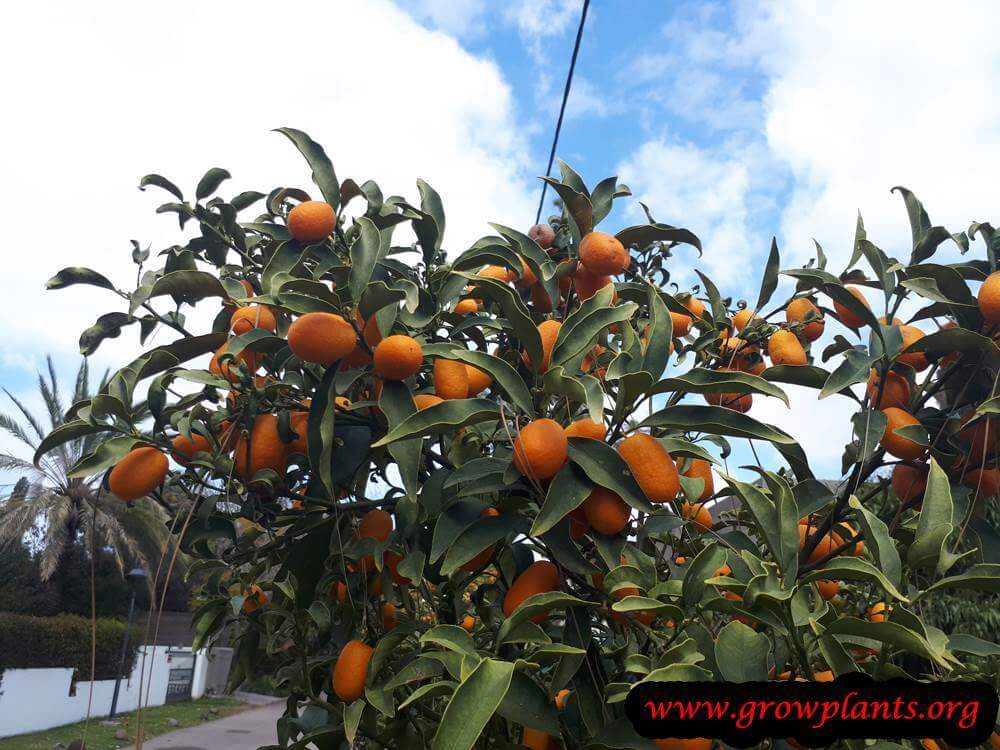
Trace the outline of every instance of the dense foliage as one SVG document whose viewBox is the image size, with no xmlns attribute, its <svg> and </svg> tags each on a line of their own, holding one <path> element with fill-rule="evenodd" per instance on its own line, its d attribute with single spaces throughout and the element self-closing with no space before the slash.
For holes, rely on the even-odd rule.
<svg viewBox="0 0 1000 750">
<path fill-rule="evenodd" d="M 945 679 L 973 676 L 996 682 L 998 644 L 931 626 L 921 612 L 942 591 L 998 592 L 997 548 L 978 533 L 999 487 L 995 425 L 1000 295 L 974 291 L 995 269 L 1000 237 L 988 223 L 955 234 L 932 224 L 916 196 L 899 187 L 914 238 L 908 259 L 895 260 L 868 238 L 860 218 L 847 270 L 832 272 L 821 247 L 807 267 L 784 269 L 773 244 L 755 302 L 732 300 L 704 274 L 693 290 L 670 292 L 678 245 L 701 250 L 693 232 L 653 220 L 606 235 L 597 229 L 629 190 L 611 177 L 591 188 L 565 163 L 553 185 L 563 213 L 528 233 L 500 225 L 464 252 L 445 248 L 445 209 L 432 187 L 418 181 L 419 203 L 384 195 L 373 182 L 339 181 L 323 149 L 300 131 L 281 129 L 308 160 L 321 202 L 296 187 L 213 198 L 229 174 L 212 168 L 196 187 L 194 201 L 161 175 L 142 179 L 173 197 L 157 211 L 172 214 L 194 235 L 154 255 L 135 244 L 138 286 L 126 291 L 90 268 L 65 268 L 49 282 L 54 289 L 82 282 L 111 290 L 128 308 L 103 314 L 80 338 L 84 354 L 136 324 L 142 341 L 159 328 L 179 335 L 115 372 L 101 395 L 73 406 L 64 425 L 45 438 L 38 456 L 84 434 L 104 439 L 72 472 L 84 476 L 110 469 L 106 482 L 120 499 L 169 491 L 189 498 L 174 531 L 207 579 L 195 614 L 199 644 L 235 627 L 237 684 L 266 655 L 291 698 L 279 727 L 282 746 L 332 748 L 364 737 L 368 747 L 547 747 L 555 735 L 567 746 L 650 747 L 623 719 L 622 701 L 636 681 L 793 678 L 824 680 L 851 671 Z M 843 481 L 820 483 L 793 437 L 753 416 L 759 399 L 786 401 L 789 383 L 841 401 L 855 435 L 843 454 Z M 732 476 L 724 459 L 747 442 L 764 461 Z M 218 310 L 211 332 L 188 331 L 193 306 Z M 934 262 L 946 246 L 964 253 L 956 263 Z M 814 344 L 828 325 L 837 329 L 829 346 Z M 969 240 L 986 244 L 986 256 L 972 254 Z M 212 352 L 208 367 L 186 364 Z M 392 244 L 410 229 L 415 243 Z M 791 296 L 775 298 L 782 278 Z"/>
<path fill-rule="evenodd" d="M 92 638 L 91 619 L 74 615 L 59 615 L 51 617 L 38 617 L 0 612 L 0 674 L 6 669 L 29 668 L 73 668 L 75 680 L 90 680 L 91 671 L 92 643 L 96 643 L 96 667 L 94 673 L 98 680 L 114 679 L 118 673 L 125 625 L 117 620 L 99 618 L 96 622 L 96 642 Z M 141 633 L 133 627 L 123 673 L 129 675 L 135 663 L 136 653 L 141 641 Z"/>
</svg>

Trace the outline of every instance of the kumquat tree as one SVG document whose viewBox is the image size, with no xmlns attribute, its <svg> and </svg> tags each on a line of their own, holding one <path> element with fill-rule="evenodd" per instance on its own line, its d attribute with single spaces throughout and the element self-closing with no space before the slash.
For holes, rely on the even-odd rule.
<svg viewBox="0 0 1000 750">
<path fill-rule="evenodd" d="M 134 245 L 137 287 L 127 291 L 88 267 L 65 268 L 48 282 L 52 290 L 83 283 L 109 290 L 119 303 L 82 334 L 83 354 L 135 327 L 142 342 L 157 328 L 172 338 L 115 371 L 98 396 L 76 404 L 39 447 L 36 459 L 70 441 L 98 435 L 97 448 L 72 467 L 72 476 L 103 476 L 103 502 L 152 502 L 147 495 L 187 499 L 172 520 L 173 543 L 195 560 L 191 573 L 200 576 L 195 648 L 209 644 L 225 629 L 237 650 L 230 682 L 237 686 L 266 659 L 289 700 L 278 728 L 281 748 L 709 748 L 713 740 L 644 740 L 624 717 L 624 699 L 636 684 L 653 681 L 828 681 L 850 672 L 935 680 L 974 678 L 996 684 L 1000 645 L 968 634 L 945 633 L 922 616 L 928 601 L 945 594 L 988 598 L 1000 591 L 999 548 L 987 522 L 1000 487 L 997 432 L 1000 312 L 1000 231 L 982 222 L 957 235 L 932 223 L 916 196 L 898 187 L 912 228 L 912 251 L 904 261 L 889 256 L 868 238 L 860 218 L 848 269 L 833 273 L 821 248 L 806 267 L 784 269 L 773 243 L 756 301 L 734 300 L 702 273 L 697 288 L 679 291 L 670 281 L 675 246 L 701 247 L 692 231 L 655 221 L 620 229 L 603 226 L 614 202 L 631 194 L 612 177 L 590 189 L 568 165 L 549 181 L 562 214 L 525 232 L 499 225 L 467 250 L 445 249 L 446 210 L 433 188 L 418 180 L 419 201 L 384 195 L 374 182 L 339 181 L 324 149 L 299 130 L 280 129 L 307 160 L 318 195 L 289 187 L 217 197 L 229 172 L 209 169 L 190 198 L 164 176 L 147 175 L 140 184 L 171 195 L 157 212 L 175 214 L 189 239 L 153 254 Z M 816 399 L 839 399 L 853 428 L 839 482 L 822 482 L 791 435 L 753 416 L 760 399 L 788 402 L 788 385 L 814 390 Z M 761 458 L 750 467 L 729 467 L 730 452 L 749 444 Z M 193 307 L 216 315 L 210 330 L 188 330 L 193 319 Z M 814 345 L 828 325 L 838 329 L 832 344 Z M 946 248 L 959 263 L 933 262 Z M 791 298 L 774 298 L 782 278 Z"/>
</svg>

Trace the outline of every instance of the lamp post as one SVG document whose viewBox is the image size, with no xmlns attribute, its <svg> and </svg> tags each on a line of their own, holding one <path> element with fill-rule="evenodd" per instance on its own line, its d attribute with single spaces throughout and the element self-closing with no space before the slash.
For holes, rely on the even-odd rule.
<svg viewBox="0 0 1000 750">
<path fill-rule="evenodd" d="M 114 718 L 116 714 L 122 676 L 125 666 L 125 661 L 129 643 L 130 632 L 133 621 L 137 585 L 147 577 L 145 571 L 139 567 L 135 567 L 126 576 L 130 584 L 130 600 L 126 628 L 124 633 L 110 711 L 109 718 Z"/>
</svg>

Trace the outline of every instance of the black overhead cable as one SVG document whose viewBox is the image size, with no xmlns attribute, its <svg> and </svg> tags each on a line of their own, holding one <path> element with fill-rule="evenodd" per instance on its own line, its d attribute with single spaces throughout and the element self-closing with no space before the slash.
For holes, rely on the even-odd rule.
<svg viewBox="0 0 1000 750">
<path fill-rule="evenodd" d="M 570 91 L 577 59 L 589 6 L 591 0 L 584 0 L 579 24 L 563 95 L 545 176 L 549 176 L 551 172 L 568 98 Z M 535 224 L 539 224 L 548 183 L 544 182 L 536 216 Z"/>
</svg>

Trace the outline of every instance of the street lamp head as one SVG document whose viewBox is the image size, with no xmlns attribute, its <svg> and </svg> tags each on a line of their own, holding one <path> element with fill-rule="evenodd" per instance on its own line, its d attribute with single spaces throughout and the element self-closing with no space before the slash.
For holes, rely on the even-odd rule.
<svg viewBox="0 0 1000 750">
<path fill-rule="evenodd" d="M 146 578 L 147 576 L 146 572 L 140 567 L 136 567 L 127 573 L 127 578 L 134 582 L 138 582 Z"/>
</svg>

